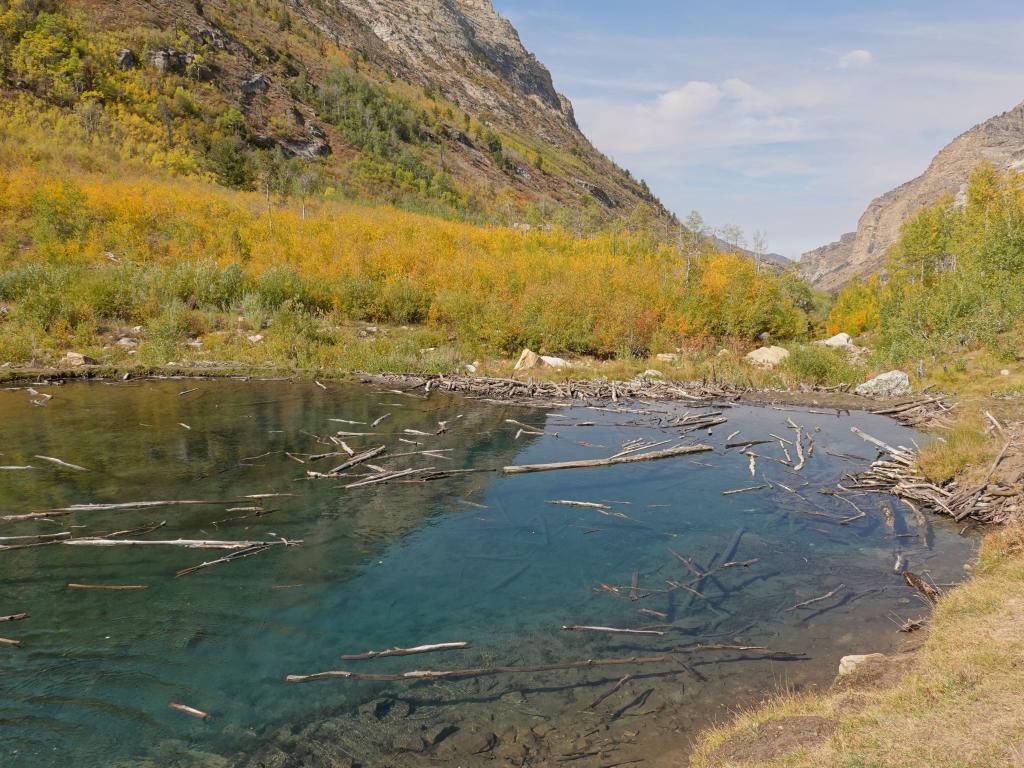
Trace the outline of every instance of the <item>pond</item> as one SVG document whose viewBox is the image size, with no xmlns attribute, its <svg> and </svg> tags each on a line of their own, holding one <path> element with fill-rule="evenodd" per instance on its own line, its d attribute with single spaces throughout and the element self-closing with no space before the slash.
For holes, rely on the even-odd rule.
<svg viewBox="0 0 1024 768">
<path fill-rule="evenodd" d="M 883 497 L 822 495 L 875 458 L 851 425 L 893 444 L 911 445 L 915 434 L 881 417 L 730 404 L 622 403 L 546 410 L 372 386 L 289 381 L 184 380 L 75 384 L 0 391 L 1 464 L 0 486 L 0 616 L 28 612 L 29 619 L 0 623 L 0 635 L 21 645 L 0 645 L 0 764 L 14 768 L 61 766 L 397 766 L 571 761 L 575 765 L 619 765 L 683 754 L 699 727 L 773 691 L 829 684 L 842 655 L 891 650 L 899 642 L 897 623 L 927 611 L 894 567 L 896 561 L 939 584 L 958 581 L 977 544 L 940 519 L 920 531 L 912 515 Z M 491 470 L 511 465 L 603 458 L 637 447 L 636 453 L 704 442 L 712 452 L 607 467 L 515 475 L 489 471 L 343 488 L 382 469 Z M 663 661 L 419 682 L 324 681 L 286 684 L 285 677 L 340 669 L 367 673 L 557 665 L 638 657 Z M 62 540 L 103 536 L 116 540 L 296 541 L 176 577 L 183 570 L 232 552 L 163 546 L 66 546 Z M 342 654 L 446 642 L 470 643 L 464 651 L 343 662 Z M 388 451 L 333 478 L 310 478 L 367 449 L 385 445 Z M 52 513 L 78 504 L 120 504 L 145 501 L 212 502 Z M 640 630 L 651 634 L 564 631 L 578 625 Z M 808 436 L 799 473 L 794 423 Z M 181 703 L 212 715 L 203 721 L 169 708 Z M 770 650 L 694 649 L 695 644 L 757 647 Z M 71 585 L 145 589 L 80 589 Z"/>
</svg>

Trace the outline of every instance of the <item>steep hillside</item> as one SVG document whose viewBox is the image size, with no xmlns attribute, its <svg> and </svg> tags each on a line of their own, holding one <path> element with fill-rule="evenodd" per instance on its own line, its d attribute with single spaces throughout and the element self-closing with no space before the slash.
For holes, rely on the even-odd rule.
<svg viewBox="0 0 1024 768">
<path fill-rule="evenodd" d="M 873 201 L 861 218 L 856 232 L 844 235 L 840 240 L 803 255 L 800 264 L 805 277 L 817 287 L 826 290 L 838 290 L 854 276 L 881 272 L 887 250 L 898 240 L 901 225 L 920 210 L 947 196 L 961 196 L 973 171 L 983 162 L 988 162 L 999 172 L 1024 167 L 1024 102 L 1010 111 L 986 121 L 961 135 L 938 154 L 924 174 Z"/>
<path fill-rule="evenodd" d="M 276 186 L 282 192 L 336 189 L 348 197 L 408 204 L 433 211 L 497 223 L 558 224 L 588 231 L 638 214 L 668 223 L 671 218 L 645 187 L 598 152 L 577 128 L 570 103 L 555 90 L 550 73 L 522 44 L 513 26 L 495 12 L 489 0 L 162 0 L 65 0 L 0 1 L 0 65 L 9 100 L 26 97 L 80 118 L 97 141 L 108 140 L 125 153 L 188 175 L 204 175 L 240 189 Z"/>
</svg>

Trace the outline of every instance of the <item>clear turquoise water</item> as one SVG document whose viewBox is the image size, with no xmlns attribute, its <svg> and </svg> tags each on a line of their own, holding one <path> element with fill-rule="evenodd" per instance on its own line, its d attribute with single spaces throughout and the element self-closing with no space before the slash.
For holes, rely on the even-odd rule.
<svg viewBox="0 0 1024 768">
<path fill-rule="evenodd" d="M 704 655 L 690 659 L 695 675 L 651 668 L 651 701 L 662 702 L 649 739 L 662 745 L 681 740 L 703 722 L 782 684 L 797 688 L 828 682 L 842 654 L 890 649 L 897 640 L 891 616 L 920 615 L 924 610 L 893 569 L 894 552 L 903 552 L 913 570 L 941 584 L 958 580 L 975 544 L 938 519 L 926 537 L 901 518 L 896 537 L 885 530 L 877 497 L 854 498 L 869 516 L 846 527 L 807 511 L 852 515 L 850 506 L 816 493 L 861 465 L 825 451 L 874 456 L 849 430 L 853 424 L 888 442 L 907 444 L 915 435 L 880 417 L 813 414 L 747 406 L 726 409 L 728 424 L 686 438 L 715 446 L 714 453 L 626 466 L 519 476 L 480 474 L 429 483 L 340 490 L 338 480 L 305 480 L 306 468 L 327 469 L 330 461 L 304 466 L 285 456 L 329 451 L 315 436 L 372 429 L 329 419 L 369 422 L 390 412 L 373 437 L 346 437 L 354 449 L 387 443 L 391 453 L 415 449 L 398 438 L 422 442 L 421 448 L 452 448 L 451 462 L 419 457 L 391 460 L 396 467 L 479 468 L 610 455 L 631 438 L 675 438 L 678 429 L 658 427 L 655 417 L 577 409 L 559 412 L 499 406 L 436 394 L 425 400 L 358 386 L 319 387 L 306 382 L 162 382 L 52 386 L 53 401 L 36 408 L 25 391 L 0 391 L 1 465 L 34 464 L 36 470 L 0 472 L 0 514 L 21 514 L 79 503 L 171 499 L 232 499 L 259 493 L 295 494 L 260 502 L 273 514 L 234 522 L 223 506 L 81 513 L 48 521 L 0 522 L 0 537 L 71 531 L 78 537 L 167 521 L 151 538 L 302 539 L 305 543 L 176 579 L 175 571 L 211 558 L 211 553 L 173 548 L 78 548 L 55 546 L 0 552 L 0 615 L 28 611 L 29 621 L 0 624 L 0 635 L 22 641 L 21 648 L 0 648 L 0 765 L 22 768 L 132 764 L 166 750 L 226 755 L 241 764 L 287 730 L 351 714 L 347 751 L 368 765 L 416 765 L 418 759 L 393 753 L 378 731 L 357 729 L 359 705 L 381 696 L 399 696 L 428 718 L 467 723 L 522 716 L 558 723 L 579 721 L 580 699 L 590 699 L 623 672 L 552 673 L 528 678 L 416 685 L 337 682 L 287 686 L 284 676 L 342 668 L 383 671 L 495 664 L 538 664 L 599 657 L 645 655 L 690 642 L 742 642 L 807 654 L 798 663 Z M 759 559 L 752 567 L 724 572 L 705 587 L 707 601 L 658 594 L 636 602 L 601 591 L 600 584 L 625 585 L 639 571 L 641 592 L 687 576 L 670 549 L 706 565 L 743 529 L 734 560 Z M 726 435 L 741 429 L 743 438 L 791 437 L 787 417 L 815 431 L 816 451 L 799 478 L 779 464 L 761 459 L 753 482 L 745 455 L 724 449 Z M 467 640 L 474 649 L 456 654 L 344 663 L 337 656 L 375 648 Z M 635 627 L 669 623 L 665 638 L 625 638 L 560 632 L 565 623 Z M 777 488 L 724 498 L 722 491 L 760 483 L 763 476 L 798 489 L 806 501 Z M 69 582 L 149 585 L 145 592 L 102 592 L 68 590 Z M 609 503 L 622 517 L 544 503 L 551 498 Z M 173 700 L 214 713 L 206 724 L 168 710 Z M 841 585 L 847 589 L 811 610 L 783 610 Z M 507 418 L 546 427 L 546 436 L 520 436 Z M 73 473 L 32 457 L 56 456 L 91 470 Z M 402 430 L 431 431 L 446 420 L 450 431 L 437 437 L 413 436 Z M 643 607 L 670 614 L 664 621 L 639 614 Z M 781 458 L 777 444 L 752 449 Z M 683 413 L 684 406 L 655 405 L 656 411 Z"/>
</svg>

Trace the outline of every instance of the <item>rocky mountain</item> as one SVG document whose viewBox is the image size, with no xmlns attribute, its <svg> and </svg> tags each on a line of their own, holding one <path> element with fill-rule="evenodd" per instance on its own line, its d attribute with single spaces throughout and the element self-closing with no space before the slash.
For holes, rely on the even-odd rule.
<svg viewBox="0 0 1024 768">
<path fill-rule="evenodd" d="M 976 126 L 960 136 L 941 151 L 923 175 L 873 200 L 860 220 L 856 232 L 846 234 L 838 241 L 804 254 L 800 262 L 801 271 L 814 286 L 823 290 L 836 291 L 856 276 L 878 273 L 883 270 L 886 253 L 898 238 L 901 224 L 924 207 L 934 204 L 945 196 L 959 196 L 965 188 L 971 174 L 981 163 L 988 162 L 1001 171 L 1024 168 L 1024 102 L 1011 110 Z"/>
<path fill-rule="evenodd" d="M 555 218 L 588 226 L 632 216 L 639 205 L 648 208 L 656 220 L 674 220 L 644 185 L 596 150 L 577 127 L 570 102 L 555 89 L 550 72 L 525 48 L 512 24 L 497 13 L 488 0 L 236 0 L 68 0 L 63 4 L 93 33 L 112 36 L 125 44 L 127 58 L 118 66 L 150 68 L 189 81 L 180 86 L 205 115 L 217 109 L 235 108 L 245 117 L 244 141 L 257 148 L 279 148 L 290 157 L 319 159 L 333 179 L 350 180 L 352 165 L 361 160 L 359 179 L 349 184 L 362 197 L 382 187 L 408 186 L 409 173 L 432 205 L 435 198 L 508 223 Z M 387 186 L 379 178 L 391 175 Z"/>
</svg>

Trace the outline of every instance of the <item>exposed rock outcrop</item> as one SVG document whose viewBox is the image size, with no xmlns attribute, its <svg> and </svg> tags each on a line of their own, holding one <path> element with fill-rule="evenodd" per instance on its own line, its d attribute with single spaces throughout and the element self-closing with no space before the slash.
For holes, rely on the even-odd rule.
<svg viewBox="0 0 1024 768">
<path fill-rule="evenodd" d="M 947 196 L 961 196 L 972 173 L 982 162 L 989 162 L 999 171 L 1024 168 L 1024 102 L 1010 111 L 986 121 L 961 135 L 939 153 L 924 174 L 872 201 L 861 218 L 856 232 L 846 234 L 838 241 L 804 254 L 800 262 L 801 271 L 814 286 L 824 290 L 837 290 L 856 276 L 878 273 L 883 270 L 886 253 L 898 238 L 901 225 L 919 211 Z"/>
</svg>

